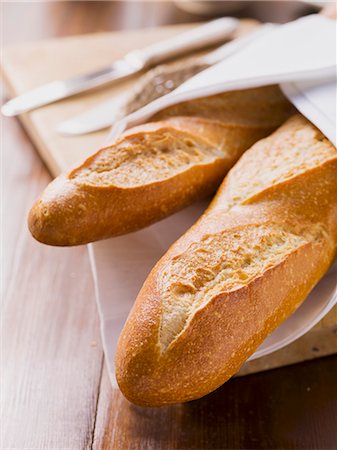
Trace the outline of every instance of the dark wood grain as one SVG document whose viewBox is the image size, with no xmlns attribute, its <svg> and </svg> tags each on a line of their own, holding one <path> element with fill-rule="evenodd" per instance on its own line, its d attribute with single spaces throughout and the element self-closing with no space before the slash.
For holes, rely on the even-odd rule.
<svg viewBox="0 0 337 450">
<path fill-rule="evenodd" d="M 26 227 L 26 215 L 28 207 L 51 178 L 37 156 L 27 137 L 16 120 L 4 119 L 2 123 L 4 132 L 3 139 L 4 208 L 3 223 L 3 290 L 1 342 L 2 346 L 2 374 L 1 381 L 2 393 L 1 444 L 3 449 L 63 449 L 91 448 L 102 362 L 102 351 L 99 341 L 99 328 L 94 299 L 93 286 L 86 247 L 67 250 L 41 246 L 32 239 Z"/>
<path fill-rule="evenodd" d="M 132 449 L 337 449 L 336 432 L 337 400 L 337 357 L 328 357 L 315 361 L 231 380 L 215 392 L 198 401 L 160 409 L 144 409 L 133 406 L 125 400 L 117 389 L 111 389 L 106 370 L 102 368 L 103 357 L 91 275 L 86 248 L 58 249 L 43 246 L 33 241 L 26 228 L 26 213 L 33 200 L 51 178 L 27 137 L 16 119 L 2 119 L 1 162 L 3 194 L 2 235 L 2 332 L 1 407 L 2 411 L 0 449 L 25 450 Z M 193 16 L 180 12 L 169 2 L 157 2 L 145 5 L 122 2 L 52 2 L 24 3 L 12 2 L 3 4 L 3 37 L 6 43 L 97 31 L 194 20 Z"/>
<path fill-rule="evenodd" d="M 307 362 L 298 365 L 233 379 L 213 393 L 200 400 L 181 405 L 161 408 L 140 408 L 130 404 L 117 390 L 111 390 L 106 371 L 104 370 L 99 400 L 94 443 L 94 450 L 123 449 L 146 449 L 161 450 L 172 449 L 333 449 L 337 448 L 336 428 L 334 424 L 337 410 L 337 385 L 335 381 L 337 372 L 337 357 L 326 357 L 317 362 Z"/>
</svg>

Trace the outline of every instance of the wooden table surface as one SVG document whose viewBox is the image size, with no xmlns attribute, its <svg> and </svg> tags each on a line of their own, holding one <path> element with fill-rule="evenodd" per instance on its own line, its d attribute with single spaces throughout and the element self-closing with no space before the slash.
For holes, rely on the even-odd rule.
<svg viewBox="0 0 337 450">
<path fill-rule="evenodd" d="M 154 449 L 336 449 L 337 383 L 337 356 L 323 358 L 315 361 L 231 380 L 215 392 L 198 401 L 160 409 L 135 407 L 126 401 L 119 391 L 111 389 L 104 364 L 91 274 L 86 247 L 63 249 L 40 245 L 31 238 L 26 228 L 26 216 L 30 205 L 51 178 L 17 119 L 1 119 L 2 180 L 2 261 L 1 286 L 3 302 L 1 356 L 1 450 Z M 3 29 L 3 42 L 8 43 L 89 32 L 195 20 L 165 1 L 145 5 L 127 2 L 62 2 L 18 3 L 2 3 Z"/>
</svg>

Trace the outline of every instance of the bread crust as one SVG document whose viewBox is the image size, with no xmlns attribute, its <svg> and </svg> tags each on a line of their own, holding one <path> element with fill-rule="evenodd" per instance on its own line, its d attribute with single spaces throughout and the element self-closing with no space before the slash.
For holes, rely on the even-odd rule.
<svg viewBox="0 0 337 450">
<path fill-rule="evenodd" d="M 179 116 L 179 106 L 161 113 L 161 120 L 129 129 L 111 146 L 100 150 L 81 165 L 67 174 L 63 174 L 51 183 L 30 210 L 28 221 L 30 231 L 37 240 L 46 244 L 62 246 L 83 244 L 135 231 L 153 223 L 215 192 L 227 172 L 246 149 L 259 139 L 269 134 L 291 113 L 292 107 L 276 86 L 223 94 L 182 104 L 181 109 L 185 116 Z"/>
<path fill-rule="evenodd" d="M 297 308 L 328 269 L 336 256 L 337 246 L 337 151 L 312 124 L 300 116 L 295 116 L 271 136 L 255 144 L 241 159 L 224 181 L 209 208 L 194 226 L 174 244 L 153 269 L 144 284 L 120 337 L 116 357 L 116 374 L 118 383 L 124 395 L 134 403 L 145 406 L 158 406 L 196 399 L 216 389 L 238 371 L 241 366 L 271 332 Z M 189 312 L 181 322 L 176 321 L 172 311 L 183 316 L 182 304 L 187 300 L 178 292 L 189 293 L 188 288 L 193 291 Z M 251 159 L 259 167 L 260 160 L 270 167 L 270 173 L 260 173 L 256 180 L 252 174 Z M 235 281 L 237 273 L 246 271 L 251 267 L 251 277 L 232 285 L 228 281 L 231 267 Z M 163 345 L 163 323 L 167 329 L 176 327 L 176 335 L 170 335 L 169 345 Z M 214 274 L 215 283 L 207 277 L 207 282 L 202 280 L 200 269 L 219 272 Z M 247 265 L 235 266 L 242 253 L 249 256 Z M 228 261 L 214 260 L 217 253 L 233 256 Z M 285 167 L 280 171 L 274 164 L 278 157 L 283 158 Z M 195 305 L 201 295 L 203 303 Z M 242 250 L 243 242 L 247 242 L 247 249 Z M 227 236 L 234 236 L 227 245 Z M 257 260 L 260 265 L 257 270 L 254 264 Z M 226 276 L 221 279 L 221 269 Z M 183 269 L 191 261 L 187 271 Z M 303 163 L 302 151 L 306 154 Z M 245 232 L 248 236 L 242 241 Z"/>
</svg>

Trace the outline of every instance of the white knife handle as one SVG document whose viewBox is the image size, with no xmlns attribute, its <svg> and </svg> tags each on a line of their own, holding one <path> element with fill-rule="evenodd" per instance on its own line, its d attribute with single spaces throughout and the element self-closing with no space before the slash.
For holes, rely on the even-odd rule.
<svg viewBox="0 0 337 450">
<path fill-rule="evenodd" d="M 125 57 L 129 63 L 138 68 L 142 68 L 154 65 L 180 54 L 214 44 L 224 40 L 230 36 L 238 26 L 239 22 L 237 19 L 228 17 L 215 20 L 194 28 L 191 30 L 180 34 L 170 39 L 154 44 L 143 49 L 130 52 Z"/>
</svg>

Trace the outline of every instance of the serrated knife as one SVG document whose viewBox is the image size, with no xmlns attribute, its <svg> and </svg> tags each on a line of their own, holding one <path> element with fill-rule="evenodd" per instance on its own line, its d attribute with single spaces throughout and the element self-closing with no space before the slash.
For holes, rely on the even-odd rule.
<svg viewBox="0 0 337 450">
<path fill-rule="evenodd" d="M 224 40 L 230 36 L 238 26 L 239 20 L 230 17 L 226 17 L 212 21 L 164 41 L 149 46 L 143 49 L 133 51 L 126 54 L 124 58 L 116 61 L 111 65 L 98 71 L 66 80 L 57 80 L 27 92 L 11 100 L 4 105 L 1 110 L 4 115 L 9 116 L 14 116 L 88 90 L 116 80 L 120 80 L 171 58 L 193 50 L 197 50 Z"/>
</svg>

